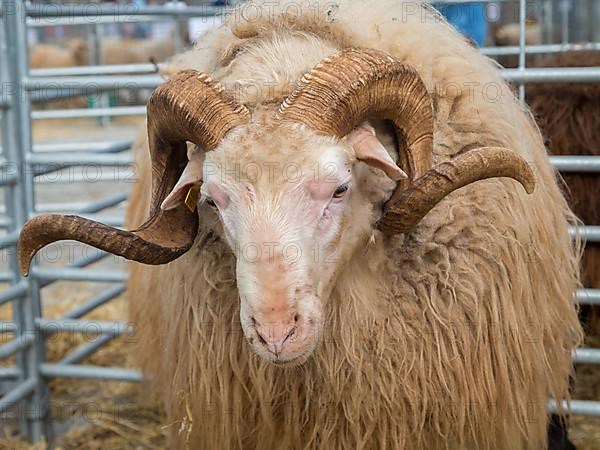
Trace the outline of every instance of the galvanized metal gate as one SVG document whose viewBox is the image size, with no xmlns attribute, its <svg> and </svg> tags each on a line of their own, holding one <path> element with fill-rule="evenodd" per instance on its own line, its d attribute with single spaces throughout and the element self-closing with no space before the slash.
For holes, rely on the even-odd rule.
<svg viewBox="0 0 600 450">
<path fill-rule="evenodd" d="M 104 345 L 114 336 L 129 332 L 126 323 L 87 321 L 81 318 L 124 292 L 125 273 L 119 270 L 90 270 L 85 268 L 108 256 L 102 251 L 77 259 L 62 267 L 44 267 L 34 264 L 29 278 L 22 278 L 18 271 L 16 243 L 20 229 L 27 219 L 57 207 L 36 201 L 35 186 L 43 182 L 43 176 L 72 166 L 93 165 L 127 166 L 132 162 L 127 152 L 131 142 L 37 145 L 32 142 L 31 120 L 54 118 L 105 117 L 146 113 L 143 106 L 66 110 L 31 111 L 31 104 L 45 99 L 70 97 L 92 80 L 97 91 L 111 91 L 134 83 L 137 88 L 154 88 L 162 81 L 152 64 L 101 66 L 28 70 L 27 28 L 34 26 L 40 18 L 53 19 L 53 24 L 101 23 L 105 18 L 125 20 L 137 17 L 144 20 L 167 16 L 175 18 L 212 16 L 221 13 L 222 9 L 207 6 L 179 9 L 160 7 L 135 7 L 96 4 L 81 6 L 66 6 L 58 3 L 33 5 L 17 0 L 0 0 L 0 108 L 2 131 L 0 186 L 3 190 L 5 210 L 0 217 L 0 248 L 8 270 L 0 272 L 0 282 L 9 286 L 0 293 L 0 307 L 8 303 L 12 308 L 12 320 L 0 322 L 0 336 L 13 336 L 0 346 L 0 361 L 15 355 L 16 365 L 0 367 L 0 385 L 9 386 L 0 400 L 0 412 L 17 411 L 22 434 L 34 441 L 52 434 L 45 411 L 49 401 L 48 380 L 60 377 L 139 381 L 142 374 L 131 369 L 82 365 L 78 363 Z M 548 82 L 600 82 L 600 67 L 584 68 L 528 69 L 525 64 L 527 54 L 586 49 L 600 50 L 600 41 L 577 46 L 569 43 L 569 21 L 564 12 L 577 8 L 577 0 L 561 0 L 558 8 L 556 0 L 541 0 L 550 25 L 560 27 L 563 38 L 561 44 L 525 46 L 525 21 L 528 3 L 520 0 L 516 4 L 520 21 L 520 46 L 483 48 L 487 55 L 519 55 L 519 68 L 503 70 L 506 80 L 518 83 L 520 96 L 523 100 L 525 83 Z M 110 284 L 107 289 L 60 319 L 45 319 L 42 313 L 41 293 L 43 288 L 59 280 L 86 281 Z M 81 345 L 57 363 L 45 362 L 45 338 L 53 332 L 85 333 L 91 331 L 100 333 L 100 338 Z M 119 225 L 120 219 L 99 216 L 102 212 L 125 201 L 128 194 L 118 193 L 81 205 L 63 205 L 62 209 Z M 600 157 L 561 156 L 551 158 L 560 171 L 600 172 Z M 572 414 L 600 416 L 600 402 L 575 400 L 571 402 Z M 575 362 L 600 364 L 600 350 L 581 348 L 573 356 Z M 582 289 L 575 294 L 578 302 L 600 305 L 600 289 Z M 600 241 L 600 224 L 589 224 L 579 231 L 587 241 Z M 486 4 L 499 3 L 485 0 Z M 435 3 L 451 3 L 446 0 Z"/>
</svg>

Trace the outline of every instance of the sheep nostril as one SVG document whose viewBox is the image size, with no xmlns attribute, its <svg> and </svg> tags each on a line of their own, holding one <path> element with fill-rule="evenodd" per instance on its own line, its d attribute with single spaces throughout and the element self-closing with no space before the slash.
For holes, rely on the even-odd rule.
<svg viewBox="0 0 600 450">
<path fill-rule="evenodd" d="M 294 327 L 287 335 L 284 340 L 283 339 L 282 345 L 286 343 L 289 339 L 294 337 L 296 332 L 297 327 Z"/>
<path fill-rule="evenodd" d="M 296 322 L 296 324 L 299 320 L 299 316 L 297 313 L 294 317 L 294 322 Z"/>
<path fill-rule="evenodd" d="M 299 329 L 297 323 L 288 323 L 285 329 L 282 325 L 278 327 L 277 326 L 263 325 L 256 321 L 255 329 L 257 340 L 263 346 L 271 353 L 278 357 L 281 353 L 286 345 L 293 341 Z"/>
<path fill-rule="evenodd" d="M 266 340 L 261 333 L 257 331 L 257 333 L 256 333 L 259 340 L 263 345 L 267 345 L 267 341 Z"/>
</svg>

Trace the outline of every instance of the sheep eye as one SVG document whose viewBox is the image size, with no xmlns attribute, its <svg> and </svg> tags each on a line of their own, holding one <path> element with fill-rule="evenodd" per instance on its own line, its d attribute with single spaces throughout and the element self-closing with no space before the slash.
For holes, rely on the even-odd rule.
<svg viewBox="0 0 600 450">
<path fill-rule="evenodd" d="M 207 197 L 206 202 L 211 208 L 216 208 L 216 204 L 215 203 L 212 199 L 208 198 Z"/>
<path fill-rule="evenodd" d="M 345 184 L 340 186 L 334 191 L 333 198 L 337 199 L 342 198 L 347 191 L 348 190 L 348 186 L 349 185 Z"/>
</svg>

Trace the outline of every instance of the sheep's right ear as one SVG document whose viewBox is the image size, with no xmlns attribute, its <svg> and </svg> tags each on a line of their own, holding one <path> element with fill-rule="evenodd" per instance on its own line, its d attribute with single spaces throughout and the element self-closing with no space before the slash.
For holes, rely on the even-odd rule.
<svg viewBox="0 0 600 450">
<path fill-rule="evenodd" d="M 205 153 L 204 151 L 194 151 L 192 152 L 188 152 L 188 162 L 181 176 L 175 185 L 173 189 L 164 200 L 161 205 L 161 209 L 166 210 L 170 210 L 175 208 L 184 202 L 187 194 L 192 186 L 202 179 L 202 172 Z"/>
<path fill-rule="evenodd" d="M 395 181 L 408 178 L 406 174 L 393 160 L 382 143 L 378 139 L 374 130 L 371 126 L 363 124 L 359 126 L 349 133 L 344 139 L 353 149 L 358 160 L 362 161 L 374 167 L 381 169 L 391 179 Z"/>
</svg>

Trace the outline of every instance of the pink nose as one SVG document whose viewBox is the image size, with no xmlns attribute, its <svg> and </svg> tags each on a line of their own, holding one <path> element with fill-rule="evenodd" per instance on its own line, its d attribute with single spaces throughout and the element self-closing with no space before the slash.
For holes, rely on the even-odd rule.
<svg viewBox="0 0 600 450">
<path fill-rule="evenodd" d="M 260 323 L 255 320 L 255 328 L 258 335 L 263 344 L 265 345 L 268 351 L 272 353 L 278 358 L 286 345 L 293 341 L 293 339 L 298 327 L 298 317 L 296 316 L 293 321 L 271 322 Z"/>
</svg>

